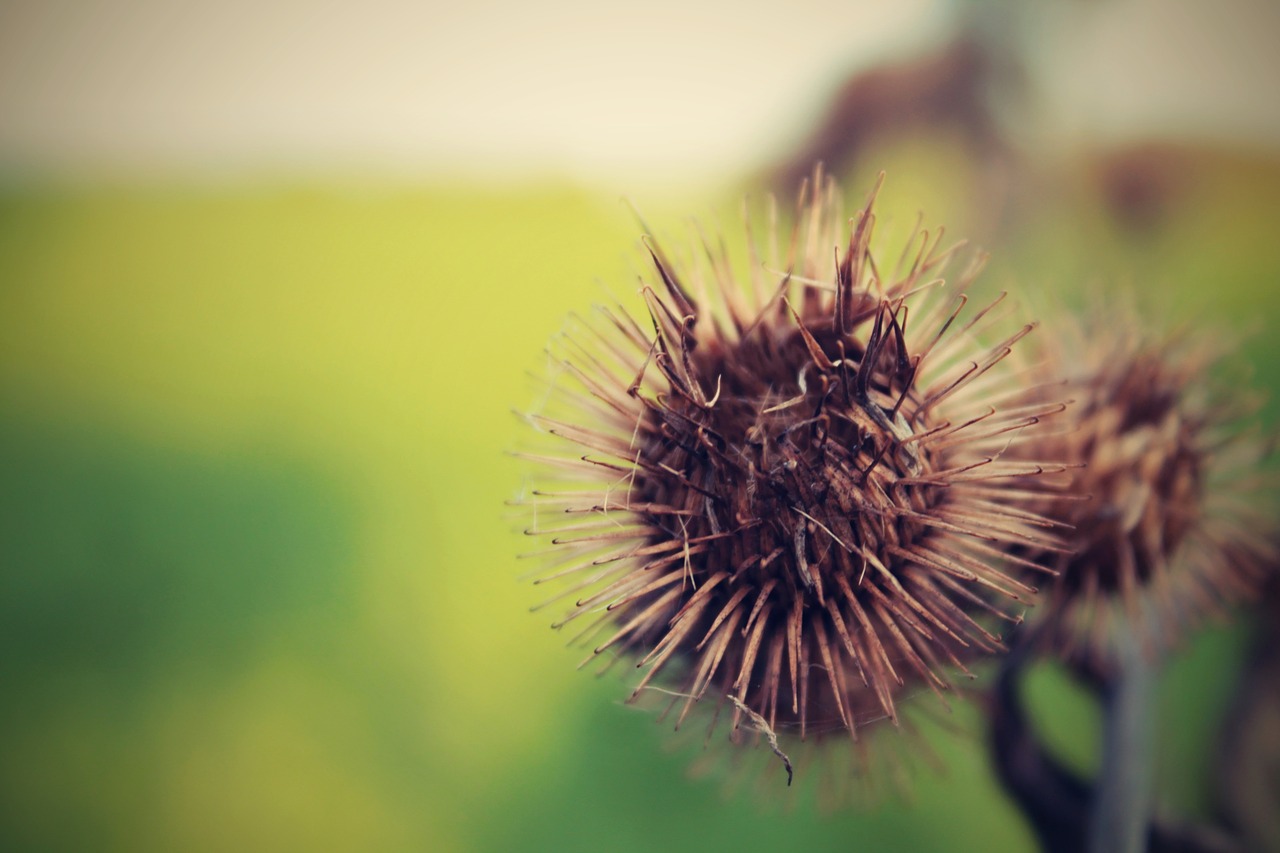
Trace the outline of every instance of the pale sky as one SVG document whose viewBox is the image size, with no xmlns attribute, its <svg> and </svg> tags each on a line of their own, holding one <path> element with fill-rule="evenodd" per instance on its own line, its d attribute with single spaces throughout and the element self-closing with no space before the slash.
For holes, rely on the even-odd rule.
<svg viewBox="0 0 1280 853">
<path fill-rule="evenodd" d="M 490 0 L 448 6 L 392 0 L 337 4 L 302 0 L 6 0 L 0 4 L 0 168 L 87 171 L 297 170 L 382 168 L 413 173 L 501 177 L 544 170 L 581 175 L 724 175 L 762 164 L 800 137 L 844 72 L 924 48 L 942 37 L 955 4 L 946 0 L 794 0 L 784 3 L 676 0 L 620 2 Z M 1273 104 L 1280 75 L 1280 5 L 1269 0 L 1072 0 L 1073 18 L 1043 19 L 1038 50 L 1047 126 L 1071 133 L 1122 135 L 1171 127 L 1280 141 L 1280 113 Z"/>
</svg>

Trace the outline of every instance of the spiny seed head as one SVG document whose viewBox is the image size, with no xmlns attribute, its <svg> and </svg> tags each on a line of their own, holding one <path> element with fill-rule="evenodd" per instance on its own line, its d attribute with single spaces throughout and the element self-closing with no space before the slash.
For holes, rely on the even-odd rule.
<svg viewBox="0 0 1280 853">
<path fill-rule="evenodd" d="M 723 248 L 706 247 L 710 276 L 680 269 L 652 245 L 653 280 L 641 289 L 648 316 L 642 323 L 621 310 L 602 309 L 597 322 L 566 338 L 558 367 L 572 387 L 556 386 L 562 414 L 534 413 L 530 423 L 558 438 L 561 455 L 540 455 L 543 476 L 531 502 L 536 522 L 530 534 L 550 537 L 558 566 L 548 577 L 566 585 L 555 598 L 577 601 L 560 624 L 590 622 L 581 635 L 595 656 L 632 659 L 644 671 L 631 698 L 647 690 L 674 695 L 678 725 L 701 699 L 732 717 L 732 727 L 802 737 L 843 730 L 852 734 L 876 719 L 898 720 L 898 701 L 907 690 L 948 688 L 946 669 L 1000 648 L 1000 639 L 983 624 L 991 617 L 1015 619 L 1034 589 L 1005 573 L 1002 554 L 1012 545 L 1052 552 L 1059 546 L 1049 523 L 1022 506 L 1028 496 L 1041 497 L 1035 474 L 1063 466 L 1006 461 L 1006 451 L 1063 408 L 1057 401 L 1027 403 L 1007 355 L 1033 326 L 1018 327 L 993 346 L 978 343 L 999 312 L 991 306 L 965 318 L 966 288 L 978 268 L 976 264 L 950 289 L 937 278 L 956 247 L 941 251 L 942 232 L 917 232 L 893 275 L 884 275 L 871 253 L 872 201 L 847 224 L 839 214 L 835 185 L 816 179 L 811 203 L 803 192 L 786 259 L 762 264 L 751 241 L 749 285 L 741 285 Z"/>
<path fill-rule="evenodd" d="M 1069 527 L 1070 552 L 1041 556 L 1058 574 L 1036 616 L 1047 626 L 1043 635 L 1068 657 L 1078 652 L 1107 655 L 1119 629 L 1135 632 L 1149 650 L 1170 644 L 1182 628 L 1205 613 L 1253 595 L 1276 556 L 1267 534 L 1273 525 L 1267 475 L 1259 468 L 1267 451 L 1256 435 L 1242 431 L 1236 420 L 1248 408 L 1246 392 L 1234 383 L 1214 383 L 1215 354 L 1186 340 L 1143 335 L 1138 320 L 1120 310 L 1090 320 L 1087 333 L 1064 322 L 1053 337 L 1044 335 L 1045 371 L 1066 374 L 1071 406 L 1055 432 L 1043 432 L 1018 451 L 1081 461 L 1066 489 L 1038 509 Z"/>
</svg>

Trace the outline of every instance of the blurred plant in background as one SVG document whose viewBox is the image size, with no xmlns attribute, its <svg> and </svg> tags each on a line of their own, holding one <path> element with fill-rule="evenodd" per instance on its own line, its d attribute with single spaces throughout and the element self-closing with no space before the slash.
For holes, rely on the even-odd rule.
<svg viewBox="0 0 1280 853">
<path fill-rule="evenodd" d="M 508 411 L 537 395 L 521 378 L 567 309 L 601 300 L 596 278 L 625 282 L 634 229 L 615 192 L 624 186 L 651 214 L 726 209 L 775 180 L 760 164 L 803 160 L 820 98 L 844 68 L 857 74 L 943 52 L 963 26 L 952 4 L 798 4 L 753 12 L 657 3 L 643 15 L 569 3 L 452 14 L 386 3 L 349 9 L 282 4 L 167 4 L 131 0 L 69 7 L 15 1 L 0 11 L 0 637 L 0 847 L 45 850 L 299 849 L 618 850 L 737 848 L 1027 850 L 1036 838 L 989 768 L 973 702 L 925 728 L 947 774 L 912 779 L 913 801 L 816 819 L 806 801 L 783 813 L 683 777 L 700 744 L 669 755 L 649 721 L 617 705 L 617 682 L 581 680 L 542 618 L 513 616 L 534 602 L 510 556 L 523 540 L 495 516 L 521 469 L 501 455 L 524 430 Z M 1273 424 L 1277 399 L 1280 182 L 1270 45 L 1277 29 L 1271 4 L 1237 0 L 1225 8 L 1108 0 L 1065 4 L 976 41 L 1032 60 L 1019 96 L 980 89 L 994 104 L 995 160 L 945 122 L 884 120 L 837 173 L 845 187 L 865 187 L 883 167 L 894 190 L 879 209 L 887 233 L 905 232 L 918 208 L 996 251 L 975 297 L 1021 286 L 1075 294 L 1084 282 L 1113 281 L 1175 320 L 1204 319 L 1239 332 Z M 1201 629 L 1173 654 L 1155 689 L 1155 811 L 1202 823 L 1221 816 L 1274 839 L 1275 643 L 1264 617 Z M 1071 772 L 1095 774 L 1099 706 L 1059 665 L 1036 664 L 1018 686 L 1039 743 Z M 780 32 L 807 45 L 777 59 Z"/>
<path fill-rule="evenodd" d="M 1067 551 L 1040 555 L 1057 573 L 1027 623 L 1015 633 L 1012 652 L 1002 666 L 991 735 L 997 765 L 1008 789 L 1029 814 L 1047 850 L 1231 849 L 1242 842 L 1220 828 L 1181 826 L 1149 818 L 1153 678 L 1165 656 L 1212 612 L 1225 617 L 1233 605 L 1253 603 L 1276 570 L 1275 472 L 1268 457 L 1273 441 L 1261 441 L 1249 415 L 1253 403 L 1247 384 L 1214 370 L 1214 353 L 1232 348 L 1231 336 L 1203 328 L 1164 338 L 1156 318 L 1126 309 L 1115 292 L 1095 298 L 1089 317 L 1076 321 L 1061 311 L 1047 330 L 1040 378 L 1075 399 L 1059 432 L 1013 451 L 1015 455 L 1053 453 L 1080 464 L 1067 489 L 1039 510 L 1067 527 Z M 1037 745 L 1015 690 L 1028 661 L 1036 656 L 1062 658 L 1079 681 L 1096 692 L 1105 711 L 1100 771 L 1090 783 L 1060 766 Z M 1255 828 L 1234 826 L 1247 837 Z"/>
</svg>

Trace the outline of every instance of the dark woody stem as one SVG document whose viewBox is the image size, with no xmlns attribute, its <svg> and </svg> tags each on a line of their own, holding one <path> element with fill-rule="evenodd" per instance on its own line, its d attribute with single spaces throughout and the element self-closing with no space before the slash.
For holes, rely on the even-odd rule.
<svg viewBox="0 0 1280 853">
<path fill-rule="evenodd" d="M 1045 853 L 1078 853 L 1084 846 L 1084 828 L 1087 823 L 1091 788 L 1088 782 L 1060 763 L 1042 746 L 1034 730 L 1020 696 L 1026 668 L 1033 661 L 1032 638 L 1026 635 L 1025 627 L 1014 636 L 1009 653 L 1004 659 L 997 679 L 992 704 L 990 741 L 993 764 L 1006 792 L 1016 803 L 1029 823 Z"/>
<path fill-rule="evenodd" d="M 1084 665 L 1075 667 L 1075 675 L 1099 696 L 1104 708 L 1104 756 L 1099 778 L 1092 783 L 1061 764 L 1040 742 L 1020 696 L 1026 669 L 1036 659 L 1036 639 L 1024 624 L 1010 639 L 1010 649 L 999 671 L 991 703 L 990 742 L 992 760 L 1003 787 L 1022 812 L 1045 853 L 1078 853 L 1082 851 L 1148 851 L 1152 853 L 1239 853 L 1243 849 L 1235 835 L 1221 826 L 1153 820 L 1150 814 L 1151 698 L 1157 668 L 1134 640 L 1133 658 L 1104 672 Z"/>
</svg>

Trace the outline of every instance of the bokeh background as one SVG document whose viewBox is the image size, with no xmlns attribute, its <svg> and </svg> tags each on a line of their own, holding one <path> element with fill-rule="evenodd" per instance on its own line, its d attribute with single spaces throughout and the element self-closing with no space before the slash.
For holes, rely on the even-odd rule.
<svg viewBox="0 0 1280 853">
<path fill-rule="evenodd" d="M 505 455 L 527 428 L 511 413 L 535 401 L 545 344 L 571 312 L 634 290 L 640 229 L 621 197 L 633 199 L 659 234 L 679 243 L 692 213 L 733 233 L 743 195 L 790 194 L 816 157 L 842 177 L 852 206 L 885 168 L 884 228 L 907 227 L 919 210 L 993 252 L 985 287 L 1072 295 L 1084 286 L 1132 291 L 1153 323 L 1219 328 L 1251 370 L 1267 425 L 1278 415 L 1280 281 L 1280 10 L 1270 1 L 1057 0 L 1038 4 L 970 0 L 590 3 L 474 4 L 9 0 L 0 5 L 0 848 L 18 850 L 1029 850 L 1032 836 L 989 772 L 974 705 L 931 738 L 947 770 L 920 774 L 909 796 L 846 812 L 820 812 L 804 784 L 797 797 L 724 796 L 724 779 L 688 777 L 700 745 L 670 749 L 665 727 L 622 703 L 624 684 L 582 672 L 523 581 L 521 520 L 503 505 L 523 489 L 521 465 Z M 1157 792 L 1164 813 L 1203 820 L 1218 809 L 1217 736 L 1257 629 L 1247 614 L 1203 630 L 1178 653 L 1160 685 Z M 1060 671 L 1041 668 L 1028 691 L 1045 738 L 1077 768 L 1094 765 L 1097 709 Z"/>
</svg>

